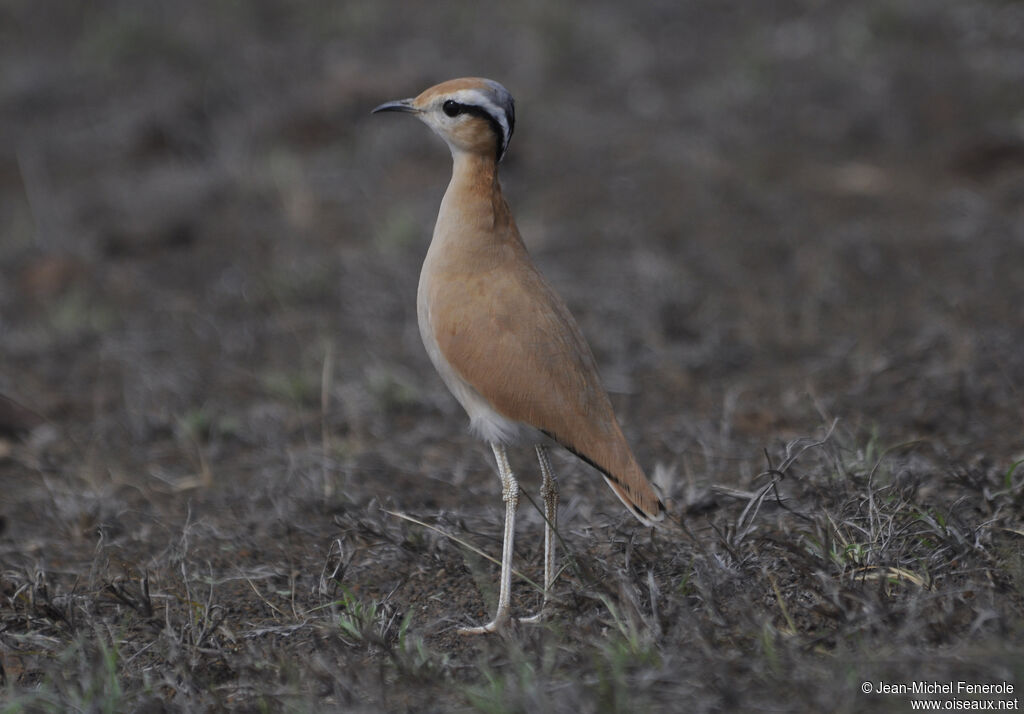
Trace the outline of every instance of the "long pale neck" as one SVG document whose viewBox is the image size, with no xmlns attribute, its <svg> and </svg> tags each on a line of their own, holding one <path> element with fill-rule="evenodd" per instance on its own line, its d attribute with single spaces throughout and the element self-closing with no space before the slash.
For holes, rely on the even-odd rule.
<svg viewBox="0 0 1024 714">
<path fill-rule="evenodd" d="M 502 243 L 513 237 L 518 242 L 519 238 L 507 204 L 502 195 L 497 175 L 497 166 L 492 157 L 455 151 L 452 177 L 441 204 L 430 251 L 457 249 L 475 251 Z"/>
</svg>

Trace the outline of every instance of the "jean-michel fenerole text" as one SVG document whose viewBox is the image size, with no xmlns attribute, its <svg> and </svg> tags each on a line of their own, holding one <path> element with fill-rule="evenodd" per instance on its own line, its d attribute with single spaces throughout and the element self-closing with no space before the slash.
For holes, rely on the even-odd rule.
<svg viewBox="0 0 1024 714">
<path fill-rule="evenodd" d="M 976 694 L 1014 694 L 1014 684 L 1008 682 L 990 683 L 975 683 L 962 681 L 950 682 L 926 681 L 919 681 L 895 683 L 879 681 L 874 688 L 874 693 L 885 694 L 953 694 L 957 695 Z"/>
</svg>

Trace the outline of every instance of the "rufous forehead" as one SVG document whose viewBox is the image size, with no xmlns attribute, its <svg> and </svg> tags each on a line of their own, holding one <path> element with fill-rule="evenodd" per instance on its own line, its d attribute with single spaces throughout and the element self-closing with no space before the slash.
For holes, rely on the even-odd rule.
<svg viewBox="0 0 1024 714">
<path fill-rule="evenodd" d="M 449 80 L 428 88 L 414 99 L 414 104 L 420 107 L 428 105 L 439 96 L 449 95 L 460 91 L 469 90 L 488 91 L 491 87 L 484 78 L 469 77 Z"/>
</svg>

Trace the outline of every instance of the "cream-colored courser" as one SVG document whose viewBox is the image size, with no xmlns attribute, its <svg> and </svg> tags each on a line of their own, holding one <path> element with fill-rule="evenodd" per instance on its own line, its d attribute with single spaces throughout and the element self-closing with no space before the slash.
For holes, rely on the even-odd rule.
<svg viewBox="0 0 1024 714">
<path fill-rule="evenodd" d="M 649 526 L 663 519 L 665 508 L 636 460 L 616 420 L 591 351 L 570 312 L 531 261 L 500 188 L 496 167 L 506 151 L 514 128 L 514 105 L 510 93 L 496 81 L 462 77 L 431 87 L 414 98 L 383 103 L 372 112 L 410 112 L 434 130 L 450 147 L 454 163 L 452 178 L 441 203 L 433 237 L 421 271 L 417 300 L 419 329 L 428 354 L 444 382 L 469 415 L 472 430 L 492 445 L 501 479 L 506 510 L 499 597 L 496 615 L 488 625 L 460 630 L 468 634 L 494 632 L 510 621 L 510 588 L 515 516 L 519 489 L 506 456 L 505 445 L 529 438 L 534 444 L 540 465 L 545 513 L 544 601 L 548 599 L 555 573 L 554 544 L 557 502 L 556 482 L 545 449 L 544 434 L 599 470 L 615 493 L 637 518 Z"/>
</svg>

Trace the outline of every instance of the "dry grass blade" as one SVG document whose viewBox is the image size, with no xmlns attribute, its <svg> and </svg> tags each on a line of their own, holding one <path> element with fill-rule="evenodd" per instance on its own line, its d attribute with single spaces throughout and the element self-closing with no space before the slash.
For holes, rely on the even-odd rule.
<svg viewBox="0 0 1024 714">
<path fill-rule="evenodd" d="M 869 580 L 894 579 L 898 581 L 908 581 L 919 587 L 926 589 L 930 587 L 929 582 L 926 578 L 903 568 L 899 568 L 894 566 L 866 566 L 855 571 L 860 579 Z"/>
<path fill-rule="evenodd" d="M 323 485 L 323 496 L 326 501 L 334 496 L 334 485 L 331 475 L 330 467 L 331 441 L 330 425 L 328 419 L 330 407 L 330 397 L 334 375 L 334 343 L 332 339 L 326 345 L 321 372 L 320 389 L 321 433 L 321 462 Z"/>
<path fill-rule="evenodd" d="M 403 513 L 384 509 L 380 509 L 384 512 L 390 515 L 410 522 L 433 531 L 457 543 L 461 546 L 500 567 L 501 562 L 468 542 L 437 527 Z M 529 584 L 538 591 L 543 592 L 543 587 L 513 567 L 512 573 L 517 577 Z"/>
</svg>

